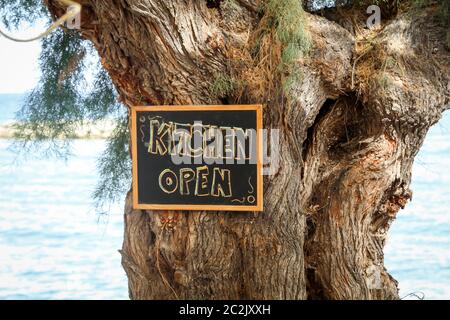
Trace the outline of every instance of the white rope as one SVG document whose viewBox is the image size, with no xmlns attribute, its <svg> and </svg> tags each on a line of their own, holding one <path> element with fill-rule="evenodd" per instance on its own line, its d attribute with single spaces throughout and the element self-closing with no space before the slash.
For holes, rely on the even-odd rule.
<svg viewBox="0 0 450 320">
<path fill-rule="evenodd" d="M 67 21 L 74 19 L 81 11 L 82 5 L 74 1 L 68 0 L 57 0 L 64 4 L 68 7 L 67 12 L 56 21 L 44 32 L 35 37 L 27 39 L 19 39 L 6 34 L 0 29 L 0 34 L 6 38 L 12 41 L 19 42 L 30 42 L 41 39 L 49 34 L 62 25 Z"/>
</svg>

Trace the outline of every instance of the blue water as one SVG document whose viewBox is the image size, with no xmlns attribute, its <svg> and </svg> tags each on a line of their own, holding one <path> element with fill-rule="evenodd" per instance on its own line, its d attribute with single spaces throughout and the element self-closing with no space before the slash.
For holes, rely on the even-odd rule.
<svg viewBox="0 0 450 320">
<path fill-rule="evenodd" d="M 21 104 L 25 97 L 23 94 L 0 94 L 0 124 L 7 122 L 13 121 L 15 113 L 19 110 Z"/>
<path fill-rule="evenodd" d="M 109 216 L 99 217 L 93 209 L 91 195 L 97 181 L 96 160 L 99 153 L 104 147 L 104 141 L 79 140 L 74 142 L 74 156 L 67 162 L 52 160 L 34 160 L 23 162 L 18 166 L 13 166 L 15 155 L 7 151 L 10 141 L 0 139 L 0 299 L 127 299 L 127 284 L 125 274 L 120 264 L 120 255 L 118 251 L 122 246 L 123 224 L 122 205 L 117 205 L 113 207 Z"/>
<path fill-rule="evenodd" d="M 74 156 L 66 162 L 46 159 L 24 161 L 18 164 L 14 163 L 15 155 L 8 150 L 11 141 L 0 139 L 0 299 L 128 299 L 126 276 L 120 264 L 120 255 L 117 250 L 122 246 L 123 230 L 122 203 L 112 207 L 110 215 L 102 218 L 95 214 L 92 205 L 91 195 L 97 180 L 96 160 L 105 145 L 103 140 L 79 140 L 74 142 Z M 450 293 L 450 194 L 450 113 L 439 124 L 432 128 L 414 166 L 412 189 L 414 193 L 413 200 L 406 209 L 399 212 L 397 220 L 392 224 L 385 254 L 386 267 L 399 282 L 402 297 L 412 292 L 423 293 L 426 299 L 450 299 Z M 21 96 L 0 96 L 0 123 L 11 120 Z"/>
<path fill-rule="evenodd" d="M 424 295 L 426 299 L 450 299 L 450 113 L 446 112 L 441 121 L 430 130 L 424 144 L 415 161 L 413 169 L 412 183 L 413 199 L 404 210 L 400 211 L 389 232 L 388 244 L 385 251 L 385 266 L 399 282 L 401 294 L 406 295 L 413 292 L 417 292 Z"/>
</svg>

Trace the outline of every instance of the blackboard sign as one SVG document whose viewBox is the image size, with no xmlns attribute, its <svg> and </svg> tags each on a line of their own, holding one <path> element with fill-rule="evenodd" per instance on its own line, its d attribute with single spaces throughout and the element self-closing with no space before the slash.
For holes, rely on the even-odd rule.
<svg viewBox="0 0 450 320">
<path fill-rule="evenodd" d="M 133 207 L 137 209 L 160 210 L 204 210 L 227 211 L 263 211 L 262 146 L 262 105 L 222 105 L 220 106 L 161 106 L 133 107 L 131 111 L 133 178 Z"/>
</svg>

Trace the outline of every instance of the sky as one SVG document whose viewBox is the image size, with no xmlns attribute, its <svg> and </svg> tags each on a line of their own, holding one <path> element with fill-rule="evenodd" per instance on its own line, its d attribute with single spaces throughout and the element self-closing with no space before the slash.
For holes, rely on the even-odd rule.
<svg viewBox="0 0 450 320">
<path fill-rule="evenodd" d="M 39 71 L 38 58 L 41 47 L 40 40 L 29 43 L 18 43 L 7 39 L 0 35 L 0 94 L 7 93 L 21 93 L 29 91 L 35 87 L 39 78 Z M 34 36 L 40 33 L 46 27 L 40 26 L 36 26 L 29 28 L 23 31 L 9 32 L 7 33 L 16 37 L 25 38 Z M 0 26 L 3 32 L 4 26 Z"/>
</svg>

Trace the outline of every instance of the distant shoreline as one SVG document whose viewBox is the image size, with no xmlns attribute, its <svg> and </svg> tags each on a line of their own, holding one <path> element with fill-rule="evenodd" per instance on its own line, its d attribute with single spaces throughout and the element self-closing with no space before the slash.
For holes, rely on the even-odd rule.
<svg viewBox="0 0 450 320">
<path fill-rule="evenodd" d="M 104 120 L 93 123 L 89 123 L 82 125 L 76 129 L 74 135 L 67 139 L 87 139 L 85 140 L 94 139 L 104 139 L 109 138 L 115 126 L 113 121 Z M 14 139 L 14 122 L 8 122 L 6 123 L 0 123 L 0 139 Z"/>
</svg>

